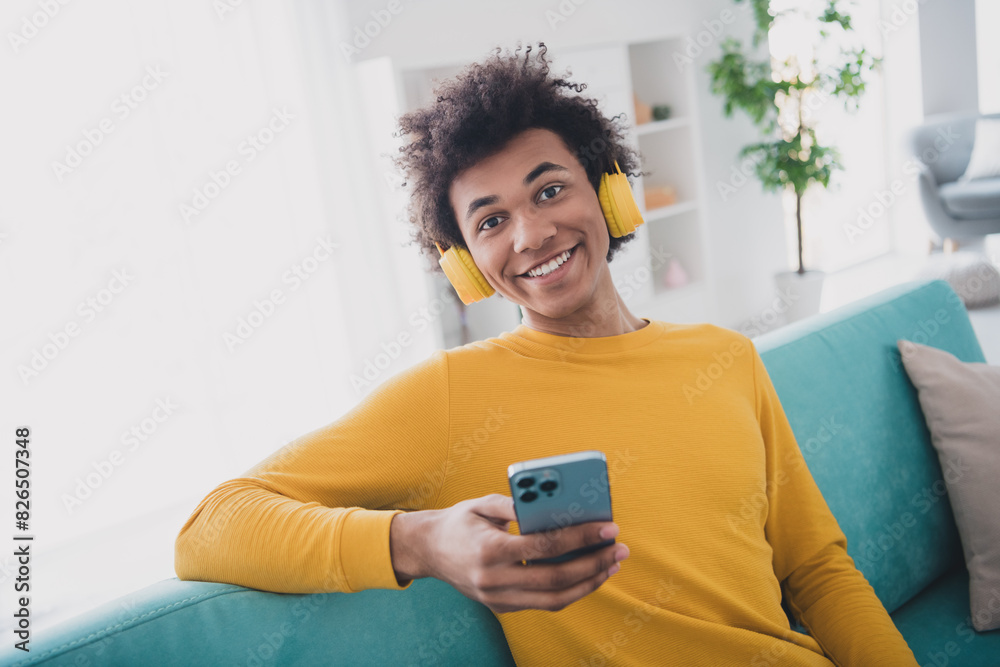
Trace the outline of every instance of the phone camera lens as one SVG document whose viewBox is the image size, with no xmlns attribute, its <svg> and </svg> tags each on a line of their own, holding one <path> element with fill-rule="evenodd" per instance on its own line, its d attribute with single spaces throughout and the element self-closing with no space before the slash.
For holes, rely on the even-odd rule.
<svg viewBox="0 0 1000 667">
<path fill-rule="evenodd" d="M 518 488 L 528 488 L 534 485 L 535 481 L 533 477 L 527 476 L 528 477 L 522 477 L 517 483 Z"/>
<path fill-rule="evenodd" d="M 553 491 L 557 486 L 556 482 L 552 480 L 548 480 L 540 483 L 540 490 L 548 492 Z"/>
<path fill-rule="evenodd" d="M 530 502 L 534 500 L 538 497 L 537 493 L 531 491 L 527 491 L 520 495 L 522 502 Z"/>
</svg>

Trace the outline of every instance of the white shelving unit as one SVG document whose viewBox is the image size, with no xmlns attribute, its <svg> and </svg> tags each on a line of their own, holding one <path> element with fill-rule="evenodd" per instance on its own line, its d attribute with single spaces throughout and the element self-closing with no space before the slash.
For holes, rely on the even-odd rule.
<svg viewBox="0 0 1000 667">
<path fill-rule="evenodd" d="M 649 239 L 651 260 L 667 251 L 679 264 L 689 278 L 683 286 L 668 287 L 664 282 L 669 265 L 659 261 L 652 268 L 653 296 L 648 302 L 635 305 L 633 312 L 644 312 L 657 319 L 676 322 L 706 321 L 711 319 L 713 302 L 709 253 L 706 244 L 704 170 L 700 147 L 696 98 L 691 67 L 677 68 L 673 55 L 684 50 L 683 36 L 627 44 L 630 79 L 636 98 L 649 105 L 670 105 L 671 117 L 634 126 L 634 137 L 643 159 L 642 193 L 649 186 L 672 186 L 676 194 L 676 204 L 648 209 L 642 195 L 637 193 Z M 633 105 L 632 119 L 636 118 Z"/>
<path fill-rule="evenodd" d="M 577 49 L 549 49 L 550 71 L 558 76 L 570 70 L 569 80 L 587 84 L 581 95 L 594 98 L 608 118 L 624 113 L 629 126 L 628 141 L 641 152 L 643 177 L 632 179 L 633 192 L 646 222 L 636 230 L 636 238 L 621 249 L 610 264 L 613 280 L 633 314 L 673 322 L 696 322 L 712 320 L 713 291 L 709 255 L 706 245 L 704 172 L 692 69 L 678 69 L 672 56 L 684 48 L 683 34 L 650 41 L 599 44 Z M 448 347 L 499 334 L 516 326 L 521 320 L 519 307 L 496 296 L 464 308 L 465 324 L 461 324 L 462 307 L 445 314 L 441 322 L 443 343 Z M 398 114 L 432 103 L 434 82 L 459 74 L 465 63 L 453 63 L 430 67 L 409 67 L 403 63 L 378 64 L 368 61 L 359 63 L 359 75 L 367 77 L 390 71 L 392 80 L 379 83 L 394 90 L 399 104 Z M 670 105 L 672 117 L 636 126 L 635 96 L 649 105 Z M 673 186 L 677 203 L 648 210 L 645 205 L 645 187 Z M 672 260 L 678 262 L 689 279 L 683 286 L 667 287 L 664 281 Z M 449 285 L 443 275 L 428 275 L 428 294 L 438 294 Z M 393 128 L 372 130 L 391 134 Z"/>
</svg>

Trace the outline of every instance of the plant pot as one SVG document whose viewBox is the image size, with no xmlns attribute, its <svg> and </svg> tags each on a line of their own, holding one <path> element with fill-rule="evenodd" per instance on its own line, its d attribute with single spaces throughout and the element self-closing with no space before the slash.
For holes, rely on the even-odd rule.
<svg viewBox="0 0 1000 667">
<path fill-rule="evenodd" d="M 785 316 L 786 322 L 790 323 L 818 313 L 819 311 L 825 272 L 816 270 L 808 270 L 801 274 L 796 271 L 784 271 L 775 274 L 775 280 L 779 293 L 781 301 L 787 305 Z"/>
</svg>

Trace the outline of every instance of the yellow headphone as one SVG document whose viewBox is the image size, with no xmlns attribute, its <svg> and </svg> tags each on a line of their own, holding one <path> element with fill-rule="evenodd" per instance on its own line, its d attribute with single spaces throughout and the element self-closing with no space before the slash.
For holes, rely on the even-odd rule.
<svg viewBox="0 0 1000 667">
<path fill-rule="evenodd" d="M 602 174 L 598 197 L 611 237 L 620 237 L 630 234 L 644 222 L 631 191 L 626 175 L 622 173 L 615 160 L 615 172 Z M 464 304 L 468 305 L 492 295 L 495 291 L 475 264 L 468 250 L 460 246 L 453 246 L 446 251 L 442 250 L 440 244 L 435 243 L 440 255 L 439 263 Z"/>
</svg>

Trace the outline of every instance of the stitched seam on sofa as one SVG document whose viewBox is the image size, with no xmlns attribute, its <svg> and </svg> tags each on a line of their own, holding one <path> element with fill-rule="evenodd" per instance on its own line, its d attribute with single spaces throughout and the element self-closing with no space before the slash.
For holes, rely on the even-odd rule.
<svg viewBox="0 0 1000 667">
<path fill-rule="evenodd" d="M 126 625 L 139 625 L 138 621 L 141 621 L 147 617 L 173 607 L 202 599 L 241 591 L 238 587 L 228 590 L 208 592 L 169 604 L 136 617 L 109 627 L 40 654 L 14 664 L 14 667 L 28 664 L 28 660 L 37 661 L 70 648 L 78 644 L 85 643 L 110 633 Z"/>
</svg>

